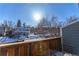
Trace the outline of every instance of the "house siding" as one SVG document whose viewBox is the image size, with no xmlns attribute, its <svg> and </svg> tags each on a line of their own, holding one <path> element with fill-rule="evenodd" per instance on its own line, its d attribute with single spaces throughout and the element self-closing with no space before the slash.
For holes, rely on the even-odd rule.
<svg viewBox="0 0 79 59">
<path fill-rule="evenodd" d="M 69 25 L 63 28 L 62 29 L 63 41 L 63 47 L 64 51 L 74 54 L 79 55 L 79 22 L 76 22 L 76 23 Z"/>
</svg>

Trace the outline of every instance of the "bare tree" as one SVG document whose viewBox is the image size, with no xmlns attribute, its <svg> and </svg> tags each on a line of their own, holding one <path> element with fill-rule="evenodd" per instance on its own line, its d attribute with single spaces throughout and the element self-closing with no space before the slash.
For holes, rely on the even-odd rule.
<svg viewBox="0 0 79 59">
<path fill-rule="evenodd" d="M 66 23 L 67 24 L 71 23 L 79 19 L 78 17 L 74 16 L 69 16 L 71 17 L 67 18 Z"/>
<path fill-rule="evenodd" d="M 59 22 L 57 17 L 56 16 L 52 16 L 50 23 L 51 23 L 51 27 L 59 27 L 60 26 L 60 22 Z"/>
<path fill-rule="evenodd" d="M 63 26 L 63 22 L 61 20 L 59 23 L 58 21 L 58 26 L 59 28 Z"/>
<path fill-rule="evenodd" d="M 8 26 L 11 28 L 13 28 L 13 22 L 12 21 L 8 21 Z"/>
<path fill-rule="evenodd" d="M 39 21 L 38 27 L 50 27 L 50 23 L 47 19 L 43 17 L 40 22 Z"/>
<path fill-rule="evenodd" d="M 8 25 L 8 23 L 6 19 L 3 23 L 6 28 Z"/>
<path fill-rule="evenodd" d="M 23 23 L 23 27 L 25 28 L 26 27 L 26 23 Z"/>
</svg>

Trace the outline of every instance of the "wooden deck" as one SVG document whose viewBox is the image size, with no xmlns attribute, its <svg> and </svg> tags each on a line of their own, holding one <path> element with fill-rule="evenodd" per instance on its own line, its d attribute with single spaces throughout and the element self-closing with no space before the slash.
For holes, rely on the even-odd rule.
<svg viewBox="0 0 79 59">
<path fill-rule="evenodd" d="M 27 40 L 22 42 L 18 42 L 5 44 L 0 44 L 0 55 L 3 56 L 38 56 L 43 55 L 41 56 L 46 55 L 50 55 L 49 51 L 52 50 L 56 50 L 61 51 L 62 50 L 61 47 L 61 38 L 59 37 L 52 37 L 54 38 L 50 37 L 52 38 L 43 38 L 37 39 Z"/>
</svg>

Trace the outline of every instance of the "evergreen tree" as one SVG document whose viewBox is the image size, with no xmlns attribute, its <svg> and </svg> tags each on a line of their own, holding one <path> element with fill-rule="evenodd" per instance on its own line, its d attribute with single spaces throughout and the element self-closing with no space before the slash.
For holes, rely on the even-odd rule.
<svg viewBox="0 0 79 59">
<path fill-rule="evenodd" d="M 17 27 L 21 27 L 21 21 L 19 19 L 17 22 Z"/>
</svg>

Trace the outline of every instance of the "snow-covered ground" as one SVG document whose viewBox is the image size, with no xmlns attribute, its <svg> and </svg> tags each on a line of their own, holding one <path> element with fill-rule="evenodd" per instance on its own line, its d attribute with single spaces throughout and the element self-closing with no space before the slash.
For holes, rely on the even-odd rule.
<svg viewBox="0 0 79 59">
<path fill-rule="evenodd" d="M 35 39 L 37 40 L 38 38 L 48 38 L 49 34 L 46 34 L 45 36 L 42 36 L 42 35 L 34 35 L 34 34 L 29 34 L 28 37 L 24 35 L 16 35 L 11 38 L 7 36 L 2 36 L 2 37 L 0 37 L 0 43 L 4 44 L 3 43 L 17 42 L 17 41 L 26 41 L 26 40 L 32 40 L 32 39 L 34 40 Z M 45 37 L 45 36 L 47 36 Z"/>
<path fill-rule="evenodd" d="M 5 43 L 16 42 L 18 40 L 16 39 L 15 39 L 7 37 L 0 37 L 0 43 Z"/>
<path fill-rule="evenodd" d="M 58 52 L 54 54 L 57 56 L 77 56 L 75 55 L 70 53 L 66 53 Z"/>
<path fill-rule="evenodd" d="M 65 52 L 55 51 L 53 51 L 53 55 L 56 56 L 77 56 L 77 55 Z"/>
<path fill-rule="evenodd" d="M 29 39 L 27 37 L 20 35 L 22 36 L 17 37 L 17 36 L 13 38 L 12 38 L 5 36 L 0 37 L 0 44 L 7 43 L 15 42 L 25 40 Z"/>
<path fill-rule="evenodd" d="M 6 43 L 8 43 L 20 41 L 32 39 L 35 39 L 39 37 L 36 35 L 29 35 L 29 37 L 22 35 L 18 35 L 20 36 L 14 36 L 13 38 L 7 37 L 9 36 L 4 36 L 0 37 L 0 42 L 1 44 Z"/>
</svg>

